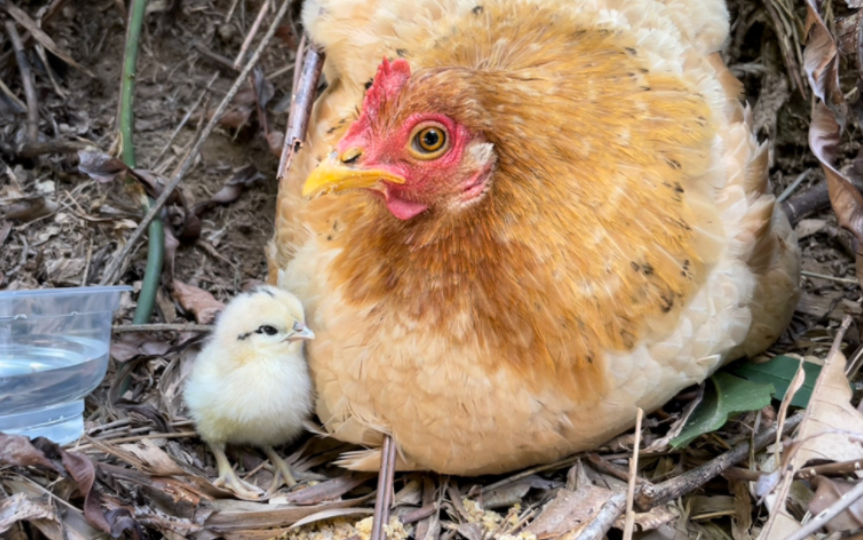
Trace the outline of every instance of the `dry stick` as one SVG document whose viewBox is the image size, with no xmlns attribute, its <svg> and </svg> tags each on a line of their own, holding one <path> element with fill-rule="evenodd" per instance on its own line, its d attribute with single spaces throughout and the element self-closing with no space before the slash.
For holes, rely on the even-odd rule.
<svg viewBox="0 0 863 540">
<path fill-rule="evenodd" d="M 801 275 L 805 277 L 809 277 L 826 280 L 849 285 L 859 285 L 859 282 L 855 279 L 838 277 L 802 270 Z"/>
<path fill-rule="evenodd" d="M 7 19 L 5 26 L 10 37 L 15 54 L 21 76 L 24 89 L 27 106 L 28 132 L 28 139 L 32 142 L 36 142 L 38 137 L 38 103 L 34 86 L 33 75 L 26 57 L 21 38 L 13 21 Z"/>
<path fill-rule="evenodd" d="M 693 491 L 711 479 L 721 474 L 730 467 L 746 458 L 750 450 L 750 441 L 745 441 L 711 461 L 701 466 L 691 470 L 678 477 L 659 484 L 643 484 L 635 496 L 635 506 L 640 511 L 645 512 L 654 507 Z M 774 426 L 755 437 L 754 441 L 755 451 L 759 451 L 775 440 L 778 426 Z M 802 411 L 787 419 L 781 433 L 787 435 L 799 425 L 803 417 Z"/>
<path fill-rule="evenodd" d="M 825 510 L 799 529 L 787 537 L 785 540 L 804 540 L 811 534 L 820 529 L 839 514 L 848 508 L 855 502 L 863 497 L 863 482 L 859 482 L 853 489 L 846 493 L 838 500 Z"/>
<path fill-rule="evenodd" d="M 142 324 L 116 325 L 112 327 L 112 333 L 147 332 L 159 332 L 163 331 L 180 332 L 210 332 L 214 328 L 211 325 L 189 324 L 155 323 L 157 324 Z"/>
<path fill-rule="evenodd" d="M 118 444 L 131 442 L 135 442 L 148 439 L 173 439 L 178 438 L 193 437 L 197 435 L 197 431 L 181 431 L 183 432 L 161 433 L 153 433 L 145 435 L 136 435 L 101 441 L 113 444 Z M 85 451 L 95 447 L 95 445 L 89 443 L 74 447 L 76 451 Z"/>
<path fill-rule="evenodd" d="M 641 430 L 644 411 L 639 407 L 637 411 L 634 446 L 632 458 L 630 460 L 630 464 L 626 504 L 626 515 L 623 534 L 623 540 L 631 540 L 634 526 L 634 519 L 633 504 L 637 473 L 641 439 Z"/>
<path fill-rule="evenodd" d="M 794 476 L 795 479 L 811 479 L 818 475 L 827 476 L 843 476 L 860 472 L 863 468 L 863 460 L 850 460 L 806 467 L 797 471 Z M 747 469 L 734 467 L 727 470 L 723 475 L 728 478 L 736 479 L 754 482 L 757 481 L 765 475 L 764 473 Z"/>
<path fill-rule="evenodd" d="M 152 205 L 124 246 L 120 253 L 111 263 L 103 275 L 100 285 L 107 285 L 115 283 L 122 273 L 129 255 L 148 227 L 185 176 L 206 141 L 229 106 L 236 94 L 243 85 L 262 55 L 264 50 L 272 39 L 281 21 L 287 13 L 291 0 L 284 0 L 272 22 L 270 27 L 253 54 L 218 107 L 190 152 L 180 166 L 177 172 Z"/>
<path fill-rule="evenodd" d="M 200 54 L 214 63 L 234 73 L 239 71 L 233 67 L 232 63 L 229 59 L 210 50 L 201 43 L 196 42 L 192 45 Z"/>
<path fill-rule="evenodd" d="M 798 177 L 777 197 L 776 202 L 781 203 L 788 199 L 804 180 L 809 176 L 813 169 L 809 169 L 798 175 Z"/>
<path fill-rule="evenodd" d="M 4 80 L 0 79 L 0 89 L 15 105 L 19 107 L 21 112 L 23 112 L 27 110 L 25 103 L 21 101 L 3 81 Z"/>
<path fill-rule="evenodd" d="M 623 512 L 626 506 L 626 496 L 622 493 L 617 493 L 608 499 L 594 518 L 581 532 L 574 540 L 601 540 Z"/>
<path fill-rule="evenodd" d="M 50 140 L 52 141 L 39 142 L 33 141 L 20 144 L 15 150 L 16 154 L 20 157 L 27 158 L 34 158 L 45 154 L 64 153 L 73 153 L 93 147 L 93 143 L 87 143 L 79 141 L 61 140 Z"/>
<path fill-rule="evenodd" d="M 388 523 L 391 488 L 394 476 L 395 462 L 395 445 L 390 435 L 384 435 L 383 444 L 381 450 L 381 465 L 379 473 L 377 489 L 370 540 L 381 540 L 382 536 L 383 525 Z"/>
<path fill-rule="evenodd" d="M 311 42 L 309 47 L 304 51 L 302 67 L 295 85 L 296 89 L 293 93 L 288 124 L 278 171 L 278 177 L 280 181 L 285 177 L 291 165 L 294 156 L 301 146 L 305 138 L 315 98 L 315 93 L 322 71 L 325 54 L 317 49 Z M 298 55 L 303 52 L 302 46 L 305 39 L 304 35 Z"/>
<path fill-rule="evenodd" d="M 232 65 L 234 69 L 239 69 L 243 59 L 246 55 L 246 54 L 266 15 L 270 7 L 270 0 L 266 0 L 262 5 L 256 18 L 244 41 L 238 54 Z"/>
</svg>

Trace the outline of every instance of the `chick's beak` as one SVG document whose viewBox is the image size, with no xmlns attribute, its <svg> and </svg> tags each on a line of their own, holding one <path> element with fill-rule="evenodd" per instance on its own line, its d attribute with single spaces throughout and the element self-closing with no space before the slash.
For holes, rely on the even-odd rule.
<svg viewBox="0 0 863 540">
<path fill-rule="evenodd" d="M 380 189 L 380 182 L 384 181 L 395 184 L 405 184 L 405 178 L 382 169 L 365 169 L 352 167 L 346 164 L 356 161 L 361 154 L 360 149 L 350 149 L 339 156 L 334 152 L 314 169 L 305 182 L 302 189 L 302 197 L 309 197 L 324 191 L 340 191 L 355 188 Z"/>
<path fill-rule="evenodd" d="M 315 334 L 306 326 L 302 322 L 296 321 L 293 326 L 293 333 L 285 339 L 290 342 L 304 340 L 311 340 L 315 338 Z"/>
</svg>

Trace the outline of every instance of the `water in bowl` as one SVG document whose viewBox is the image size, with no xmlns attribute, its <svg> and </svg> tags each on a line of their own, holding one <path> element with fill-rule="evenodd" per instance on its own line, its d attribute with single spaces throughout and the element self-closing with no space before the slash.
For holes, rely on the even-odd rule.
<svg viewBox="0 0 863 540">
<path fill-rule="evenodd" d="M 72 442 L 83 434 L 83 399 L 104 377 L 108 360 L 108 345 L 102 341 L 87 338 L 43 335 L 28 335 L 26 340 L 0 345 L 0 432 L 25 435 L 30 437 L 45 436 L 60 444 Z"/>
</svg>

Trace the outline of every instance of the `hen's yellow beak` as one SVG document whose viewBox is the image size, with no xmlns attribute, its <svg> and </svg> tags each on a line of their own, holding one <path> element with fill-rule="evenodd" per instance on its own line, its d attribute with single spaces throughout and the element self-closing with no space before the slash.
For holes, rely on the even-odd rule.
<svg viewBox="0 0 863 540">
<path fill-rule="evenodd" d="M 379 181 L 386 181 L 395 184 L 405 184 L 405 178 L 385 170 L 353 168 L 347 165 L 333 153 L 315 168 L 304 183 L 302 190 L 302 197 L 309 197 L 324 191 L 340 191 L 348 189 L 359 188 L 379 189 Z M 359 156 L 353 156 L 354 159 Z"/>
</svg>

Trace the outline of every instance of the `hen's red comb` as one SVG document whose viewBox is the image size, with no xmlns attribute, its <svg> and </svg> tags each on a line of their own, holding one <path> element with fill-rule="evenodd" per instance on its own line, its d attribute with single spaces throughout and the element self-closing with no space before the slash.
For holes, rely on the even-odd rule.
<svg viewBox="0 0 863 540">
<path fill-rule="evenodd" d="M 399 58 L 391 63 L 384 57 L 370 86 L 363 100 L 362 111 L 358 119 L 351 125 L 340 143 L 357 137 L 369 128 L 373 119 L 379 116 L 381 108 L 386 101 L 394 99 L 410 77 L 410 66 L 406 60 Z"/>
<path fill-rule="evenodd" d="M 394 98 L 410 77 L 410 67 L 407 61 L 401 58 L 397 59 L 391 63 L 385 56 L 378 68 L 378 69 L 371 86 L 368 90 L 364 99 L 363 106 L 363 111 L 372 111 L 377 112 L 385 102 Z"/>
</svg>

